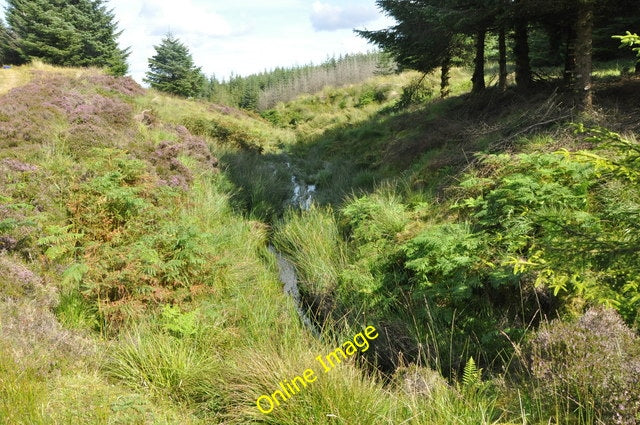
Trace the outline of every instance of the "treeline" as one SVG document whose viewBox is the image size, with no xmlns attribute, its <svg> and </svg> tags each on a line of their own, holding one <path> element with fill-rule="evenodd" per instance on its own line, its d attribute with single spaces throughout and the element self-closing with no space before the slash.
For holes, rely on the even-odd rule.
<svg viewBox="0 0 640 425">
<path fill-rule="evenodd" d="M 395 64 L 386 56 L 378 52 L 362 53 L 330 58 L 320 65 L 312 64 L 288 68 L 280 68 L 244 77 L 240 76 L 232 76 L 227 80 L 219 80 L 214 76 L 210 77 L 203 86 L 203 97 L 213 102 L 226 104 L 250 110 L 265 110 L 274 107 L 277 103 L 290 101 L 302 94 L 314 93 L 327 86 L 341 86 L 358 83 L 379 73 L 394 72 Z"/>
<path fill-rule="evenodd" d="M 118 30 L 113 11 L 108 9 L 104 0 L 77 0 L 70 2 L 55 0 L 8 0 L 6 10 L 6 26 L 0 19 L 0 63 L 18 65 L 38 59 L 54 65 L 87 67 L 92 66 L 105 68 L 113 75 L 125 75 L 128 69 L 126 60 L 129 55 L 129 49 L 122 49 L 118 46 L 117 39 L 122 32 Z"/>
<path fill-rule="evenodd" d="M 401 66 L 426 72 L 441 68 L 441 95 L 448 95 L 449 71 L 458 58 L 470 55 L 473 59 L 472 92 L 480 92 L 486 88 L 485 67 L 488 40 L 491 35 L 498 40 L 499 86 L 504 89 L 507 85 L 507 63 L 510 50 L 515 67 L 515 82 L 519 88 L 530 88 L 534 81 L 533 56 L 546 57 L 552 62 L 564 62 L 564 83 L 575 91 L 581 104 L 588 109 L 591 104 L 591 80 L 592 60 L 594 52 L 606 57 L 616 56 L 618 52 L 617 43 L 611 36 L 640 27 L 640 3 L 634 0 L 517 0 L 513 1 L 497 0 L 423 0 L 417 1 L 377 0 L 377 4 L 386 14 L 395 18 L 397 24 L 387 29 L 376 31 L 357 31 L 360 35 L 377 44 L 392 55 Z M 546 35 L 547 43 L 532 43 L 534 33 Z"/>
</svg>

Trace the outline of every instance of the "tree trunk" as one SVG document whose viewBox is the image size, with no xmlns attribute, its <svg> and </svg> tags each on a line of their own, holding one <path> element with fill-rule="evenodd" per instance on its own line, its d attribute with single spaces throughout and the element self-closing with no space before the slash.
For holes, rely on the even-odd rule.
<svg viewBox="0 0 640 425">
<path fill-rule="evenodd" d="M 593 20 L 593 3 L 589 0 L 579 2 L 577 22 L 576 23 L 576 86 L 575 86 L 578 102 L 583 110 L 590 110 L 592 106 L 591 74 L 592 68 L 592 42 Z"/>
<path fill-rule="evenodd" d="M 502 26 L 499 31 L 499 85 L 499 89 L 503 91 L 507 89 L 507 78 L 508 74 L 507 69 L 506 46 L 506 34 L 504 26 Z"/>
<path fill-rule="evenodd" d="M 451 63 L 451 56 L 448 52 L 442 61 L 441 68 L 441 75 L 440 94 L 441 98 L 445 98 L 449 95 L 450 91 L 449 86 L 450 75 Z"/>
<path fill-rule="evenodd" d="M 575 30 L 572 26 L 567 33 L 567 42 L 565 54 L 565 65 L 563 77 L 563 80 L 566 87 L 571 87 L 573 82 L 573 78 L 575 74 L 576 68 L 575 36 Z"/>
<path fill-rule="evenodd" d="M 485 59 L 485 50 L 486 30 L 482 29 L 477 32 L 476 37 L 476 50 L 474 62 L 474 71 L 472 79 L 472 92 L 477 93 L 483 91 L 485 88 L 485 75 L 484 71 Z"/>
<path fill-rule="evenodd" d="M 528 33 L 527 22 L 524 20 L 518 20 L 515 25 L 515 32 L 514 39 L 515 43 L 514 48 L 515 63 L 516 83 L 517 87 L 521 89 L 526 89 L 530 87 L 532 83 L 532 75 L 529 56 Z"/>
</svg>

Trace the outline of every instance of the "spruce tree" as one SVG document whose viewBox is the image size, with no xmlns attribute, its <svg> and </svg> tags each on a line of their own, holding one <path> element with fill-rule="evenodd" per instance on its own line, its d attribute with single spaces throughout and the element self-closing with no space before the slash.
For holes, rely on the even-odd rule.
<svg viewBox="0 0 640 425">
<path fill-rule="evenodd" d="M 377 5 L 387 14 L 395 19 L 397 24 L 390 28 L 377 31 L 356 31 L 362 36 L 377 44 L 386 51 L 392 54 L 400 65 L 427 73 L 439 67 L 441 71 L 441 94 L 444 98 L 448 92 L 448 73 L 456 58 L 467 55 L 470 36 L 475 40 L 475 51 L 473 85 L 474 92 L 482 91 L 485 87 L 484 69 L 485 55 L 485 42 L 487 33 L 505 7 L 504 1 L 496 0 L 473 1 L 469 0 L 417 0 L 413 1 L 393 0 L 377 0 Z"/>
<path fill-rule="evenodd" d="M 144 81 L 150 84 L 152 88 L 168 93 L 188 97 L 192 97 L 201 94 L 204 86 L 205 80 L 200 68 L 195 66 L 191 55 L 188 48 L 181 42 L 171 34 L 169 32 L 158 46 L 154 46 L 156 54 L 149 59 L 149 70 L 146 74 Z"/>
<path fill-rule="evenodd" d="M 376 31 L 355 31 L 361 36 L 378 45 L 386 52 L 393 56 L 400 68 L 412 69 L 427 73 L 438 68 L 442 71 L 441 96 L 446 96 L 448 89 L 449 70 L 454 56 L 462 41 L 453 30 L 450 20 L 450 14 L 442 12 L 442 2 L 436 0 L 432 1 L 408 2 L 400 0 L 376 0 L 377 5 L 388 15 L 395 19 L 396 25 L 390 28 Z"/>
<path fill-rule="evenodd" d="M 77 66 L 95 66 L 106 67 L 113 75 L 124 75 L 127 71 L 126 59 L 129 55 L 129 49 L 122 50 L 118 47 L 117 39 L 123 31 L 118 31 L 114 13 L 106 7 L 103 0 L 82 0 L 70 2 L 65 8 L 63 13 L 72 24 L 77 33 L 82 35 L 81 41 L 73 46 L 70 61 Z"/>
<path fill-rule="evenodd" d="M 66 21 L 61 13 L 62 4 L 54 5 L 51 0 L 8 0 L 6 12 L 7 22 L 18 38 L 18 50 L 22 58 L 27 61 L 33 58 L 39 58 L 56 65 L 68 65 L 66 58 L 68 55 L 67 51 L 75 37 L 75 32 L 70 22 Z"/>
<path fill-rule="evenodd" d="M 7 22 L 17 38 L 18 51 L 23 60 L 27 61 L 36 58 L 55 65 L 70 66 L 90 66 L 105 67 L 114 75 L 124 75 L 127 70 L 126 60 L 129 54 L 128 49 L 120 49 L 117 44 L 119 33 L 113 12 L 107 9 L 104 0 L 8 0 L 6 12 Z"/>
<path fill-rule="evenodd" d="M 0 19 L 0 64 L 12 64 L 17 65 L 23 63 L 18 52 L 17 39 L 14 33 L 4 25 L 3 21 Z"/>
<path fill-rule="evenodd" d="M 594 48 L 607 51 L 609 56 L 617 49 L 609 43 L 611 35 L 633 26 L 640 18 L 640 2 L 635 0 L 394 0 L 376 0 L 377 5 L 388 15 L 395 19 L 396 25 L 387 29 L 376 31 L 358 31 L 359 34 L 373 42 L 392 55 L 401 66 L 429 73 L 440 65 L 442 72 L 442 95 L 447 93 L 447 73 L 451 63 L 451 58 L 467 52 L 465 41 L 472 37 L 475 42 L 474 57 L 473 92 L 481 92 L 485 87 L 485 41 L 487 34 L 494 33 L 498 35 L 499 44 L 500 88 L 505 90 L 507 81 L 507 34 L 513 34 L 513 48 L 516 85 L 522 89 L 530 88 L 533 82 L 532 57 L 536 58 L 553 52 L 560 53 L 564 43 L 565 59 L 565 82 L 576 91 L 578 103 L 588 110 L 591 104 L 591 80 L 592 56 Z M 550 45 L 547 51 L 541 51 L 539 44 L 529 43 L 530 33 L 540 36 L 541 29 L 547 32 Z M 604 33 L 600 37 L 606 44 L 595 45 L 597 33 Z"/>
</svg>

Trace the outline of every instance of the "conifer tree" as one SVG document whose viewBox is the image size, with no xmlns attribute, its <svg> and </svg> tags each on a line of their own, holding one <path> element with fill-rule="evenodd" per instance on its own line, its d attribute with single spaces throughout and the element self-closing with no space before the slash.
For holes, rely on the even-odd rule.
<svg viewBox="0 0 640 425">
<path fill-rule="evenodd" d="M 640 2 L 635 0 L 400 0 L 376 0 L 377 5 L 387 14 L 395 19 L 396 25 L 387 29 L 376 31 L 356 31 L 362 36 L 377 44 L 383 49 L 394 56 L 400 65 L 428 73 L 440 65 L 442 70 L 442 92 L 446 93 L 446 75 L 455 46 L 459 45 L 458 52 L 466 50 L 468 46 L 461 42 L 472 36 L 475 42 L 474 56 L 473 91 L 480 92 L 485 88 L 484 67 L 485 38 L 488 33 L 497 33 L 499 41 L 500 88 L 505 89 L 507 80 L 506 46 L 507 34 L 512 32 L 516 83 L 519 88 L 526 89 L 532 85 L 533 79 L 531 56 L 543 54 L 539 48 L 532 52 L 529 40 L 531 30 L 543 28 L 550 34 L 549 38 L 555 45 L 555 51 L 559 53 L 561 45 L 565 42 L 565 80 L 575 90 L 579 103 L 587 110 L 591 105 L 591 83 L 590 78 L 594 36 L 599 31 L 607 31 L 607 26 L 621 19 L 629 23 L 637 23 L 640 18 Z M 603 39 L 608 41 L 612 34 L 610 30 Z M 623 28 L 634 27 L 628 24 Z"/>
<path fill-rule="evenodd" d="M 18 52 L 17 39 L 14 33 L 4 25 L 1 19 L 0 21 L 0 64 L 13 64 L 15 65 L 23 63 Z"/>
<path fill-rule="evenodd" d="M 441 94 L 444 98 L 448 92 L 448 86 L 449 72 L 453 57 L 461 45 L 462 39 L 456 34 L 450 20 L 451 15 L 443 12 L 442 1 L 432 1 L 410 2 L 399 0 L 377 0 L 377 5 L 388 15 L 394 18 L 398 24 L 390 28 L 376 31 L 355 31 L 361 36 L 376 44 L 393 56 L 400 67 L 412 69 L 427 73 L 437 68 L 441 68 Z"/>
<path fill-rule="evenodd" d="M 77 66 L 94 66 L 107 67 L 113 75 L 124 75 L 127 71 L 126 59 L 129 55 L 129 49 L 120 49 L 116 39 L 121 35 L 122 31 L 118 31 L 114 13 L 106 7 L 103 0 L 91 0 L 71 2 L 65 7 L 64 13 L 73 25 L 77 33 L 84 35 L 79 43 L 75 44 L 71 54 L 71 62 Z"/>
<path fill-rule="evenodd" d="M 75 37 L 75 32 L 70 22 L 64 19 L 62 12 L 63 4 L 55 4 L 50 0 L 8 0 L 6 12 L 7 22 L 18 38 L 18 50 L 23 59 L 27 61 L 33 58 L 40 58 L 55 65 L 69 65 L 67 59 L 69 46 L 73 45 L 73 41 Z"/>
<path fill-rule="evenodd" d="M 171 34 L 169 32 L 159 45 L 155 46 L 156 54 L 149 59 L 149 70 L 146 74 L 144 81 L 148 83 L 154 88 L 161 91 L 182 96 L 191 97 L 201 94 L 204 86 L 205 80 L 200 68 L 195 66 L 191 54 L 186 46 Z"/>
<path fill-rule="evenodd" d="M 89 66 L 106 67 L 114 75 L 124 75 L 127 70 L 126 60 L 129 54 L 128 49 L 119 49 L 117 39 L 121 33 L 117 29 L 114 13 L 107 9 L 104 0 L 8 0 L 6 9 L 7 23 L 16 36 L 18 51 L 23 60 L 27 61 L 38 58 L 55 65 L 72 66 Z"/>
<path fill-rule="evenodd" d="M 582 109 L 587 110 L 591 109 L 592 105 L 591 73 L 592 71 L 592 41 L 594 13 L 594 6 L 595 0 L 580 0 L 578 3 L 578 8 L 576 26 L 576 62 L 577 84 L 576 89 L 580 105 Z"/>
<path fill-rule="evenodd" d="M 385 50 L 393 55 L 400 65 L 427 73 L 438 67 L 441 67 L 441 95 L 444 97 L 448 91 L 448 72 L 455 57 L 465 56 L 469 46 L 468 40 L 473 36 L 474 42 L 474 60 L 473 91 L 478 92 L 485 88 L 484 68 L 485 56 L 485 42 L 488 31 L 494 27 L 499 15 L 504 14 L 505 4 L 502 0 L 417 0 L 413 1 L 393 0 L 377 0 L 377 4 L 386 13 L 394 18 L 397 23 L 394 27 L 377 31 L 356 31 L 362 36 L 377 44 Z"/>
</svg>

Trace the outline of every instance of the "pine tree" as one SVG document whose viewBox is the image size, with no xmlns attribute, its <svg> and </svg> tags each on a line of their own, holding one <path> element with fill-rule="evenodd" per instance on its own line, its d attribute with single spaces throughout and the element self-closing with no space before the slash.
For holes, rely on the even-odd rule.
<svg viewBox="0 0 640 425">
<path fill-rule="evenodd" d="M 473 36 L 475 46 L 474 57 L 473 92 L 479 92 L 485 88 L 484 66 L 485 62 L 485 42 L 487 33 L 494 25 L 499 15 L 504 13 L 505 3 L 500 0 L 417 0 L 413 1 L 393 0 L 378 0 L 377 4 L 385 13 L 393 17 L 397 23 L 394 27 L 377 31 L 356 31 L 362 36 L 377 44 L 386 51 L 392 54 L 400 65 L 427 73 L 439 67 L 441 71 L 441 94 L 443 98 L 448 92 L 448 73 L 456 57 L 465 56 L 469 46 L 468 39 Z"/>
<path fill-rule="evenodd" d="M 27 61 L 36 58 L 55 65 L 72 66 L 90 66 L 105 67 L 114 75 L 124 75 L 127 70 L 126 60 L 129 54 L 128 49 L 120 49 L 117 44 L 117 39 L 121 33 L 117 29 L 114 13 L 107 9 L 104 0 L 8 0 L 6 12 L 7 22 L 17 38 L 18 51 L 23 60 Z"/>
<path fill-rule="evenodd" d="M 17 39 L 14 33 L 4 25 L 1 19 L 0 21 L 0 64 L 13 64 L 15 65 L 23 63 L 18 52 Z"/>
<path fill-rule="evenodd" d="M 380 9 L 396 20 L 397 24 L 391 28 L 375 31 L 355 31 L 361 36 L 378 45 L 386 52 L 392 55 L 400 68 L 414 69 L 426 73 L 441 67 L 442 74 L 441 78 L 442 82 L 441 94 L 444 98 L 448 92 L 449 69 L 454 56 L 462 41 L 453 30 L 450 19 L 451 15 L 443 12 L 442 1 L 433 0 L 416 2 L 408 2 L 400 0 L 377 0 L 376 2 Z"/>
<path fill-rule="evenodd" d="M 154 88 L 161 91 L 182 96 L 190 97 L 199 95 L 202 92 L 205 80 L 200 68 L 195 66 L 191 55 L 187 47 L 170 33 L 165 36 L 160 45 L 155 46 L 156 54 L 149 59 L 149 70 L 146 74 L 144 81 L 148 83 Z"/>
<path fill-rule="evenodd" d="M 113 75 L 124 75 L 127 71 L 126 59 L 129 55 L 129 49 L 120 49 L 117 43 L 117 39 L 123 31 L 118 31 L 114 13 L 106 7 L 103 0 L 79 1 L 71 2 L 64 8 L 64 14 L 73 25 L 78 34 L 83 35 L 80 41 L 72 47 L 70 62 L 77 66 L 95 66 L 106 67 Z"/>
</svg>

